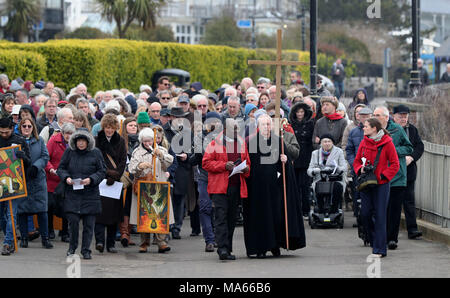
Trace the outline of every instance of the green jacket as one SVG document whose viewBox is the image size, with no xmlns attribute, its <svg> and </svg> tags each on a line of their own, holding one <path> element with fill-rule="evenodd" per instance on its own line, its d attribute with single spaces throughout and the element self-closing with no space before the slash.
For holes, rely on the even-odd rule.
<svg viewBox="0 0 450 298">
<path fill-rule="evenodd" d="M 398 172 L 394 178 L 390 182 L 390 187 L 401 186 L 405 186 L 406 188 L 407 182 L 407 170 L 406 161 L 405 157 L 412 154 L 414 148 L 410 142 L 408 137 L 402 127 L 391 120 L 388 121 L 387 129 L 391 135 L 395 147 L 399 158 L 400 168 Z"/>
</svg>

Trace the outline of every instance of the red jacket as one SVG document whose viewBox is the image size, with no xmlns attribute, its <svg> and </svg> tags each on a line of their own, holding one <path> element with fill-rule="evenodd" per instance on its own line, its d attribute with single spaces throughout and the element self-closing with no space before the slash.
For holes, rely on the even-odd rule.
<svg viewBox="0 0 450 298">
<path fill-rule="evenodd" d="M 230 172 L 224 167 L 228 161 L 228 158 L 225 147 L 223 143 L 223 135 L 221 132 L 207 147 L 202 162 L 202 168 L 208 172 L 208 183 L 207 190 L 209 194 L 226 194 L 228 187 L 228 179 Z M 242 162 L 246 159 L 246 164 L 250 169 L 250 159 L 244 140 L 240 137 L 238 140 L 238 149 L 240 152 Z M 250 170 L 249 172 L 240 174 L 240 194 L 241 198 L 248 198 L 246 180 L 250 176 Z"/>
<path fill-rule="evenodd" d="M 63 140 L 63 137 L 61 133 L 57 133 L 50 138 L 47 144 L 47 147 L 49 155 L 49 160 L 45 169 L 47 178 L 47 192 L 54 192 L 60 180 L 58 176 L 50 173 L 50 169 L 54 169 L 57 170 L 62 157 L 65 150 L 66 150 L 66 146 Z"/>
<path fill-rule="evenodd" d="M 392 180 L 399 170 L 400 167 L 397 153 L 394 145 L 390 136 L 384 135 L 379 142 L 375 142 L 375 141 L 365 136 L 359 146 L 357 154 L 353 164 L 355 172 L 359 174 L 362 167 L 362 162 L 361 158 L 363 157 L 367 158 L 366 165 L 369 160 L 371 165 L 373 165 L 375 161 L 379 146 L 384 145 L 381 152 L 379 159 L 378 166 L 376 167 L 375 174 L 377 178 L 379 184 L 383 184 L 387 183 Z M 381 173 L 386 179 L 381 179 Z"/>
</svg>

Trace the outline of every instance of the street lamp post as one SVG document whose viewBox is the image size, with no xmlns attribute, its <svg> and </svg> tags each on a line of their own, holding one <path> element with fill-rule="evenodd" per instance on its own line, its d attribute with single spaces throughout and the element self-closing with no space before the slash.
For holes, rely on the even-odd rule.
<svg viewBox="0 0 450 298">
<path fill-rule="evenodd" d="M 410 75 L 410 89 L 411 93 L 414 93 L 414 90 L 418 89 L 421 85 L 420 76 L 420 72 L 418 71 L 417 62 L 419 54 L 420 34 L 419 30 L 418 17 L 419 11 L 420 13 L 419 6 L 419 0 L 412 0 L 412 69 Z"/>
<path fill-rule="evenodd" d="M 318 9 L 318 5 L 317 0 L 310 0 L 310 89 L 311 97 L 317 97 L 317 84 L 316 86 L 317 78 L 317 27 Z"/>
</svg>

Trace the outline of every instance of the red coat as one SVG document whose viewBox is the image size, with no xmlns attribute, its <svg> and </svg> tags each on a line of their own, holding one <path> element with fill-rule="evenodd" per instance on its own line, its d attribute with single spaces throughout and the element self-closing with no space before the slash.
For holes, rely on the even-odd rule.
<svg viewBox="0 0 450 298">
<path fill-rule="evenodd" d="M 399 170 L 400 167 L 397 153 L 394 145 L 390 136 L 384 135 L 379 142 L 375 142 L 375 141 L 365 136 L 359 146 L 357 154 L 353 164 L 355 172 L 359 174 L 362 167 L 362 162 L 361 158 L 363 157 L 367 158 L 366 165 L 369 160 L 372 166 L 375 161 L 379 146 L 384 145 L 381 152 L 379 159 L 378 165 L 375 171 L 376 176 L 379 184 L 383 184 L 387 183 L 392 180 Z M 388 180 L 381 179 L 381 174 L 383 174 Z"/>
<path fill-rule="evenodd" d="M 45 169 L 47 178 L 47 192 L 54 192 L 57 186 L 61 179 L 56 175 L 49 173 L 50 169 L 54 169 L 57 170 L 63 154 L 66 149 L 66 145 L 63 140 L 63 137 L 61 133 L 57 133 L 50 138 L 47 144 L 48 153 L 50 158 Z"/>
<path fill-rule="evenodd" d="M 202 168 L 208 172 L 208 183 L 207 190 L 209 194 L 226 194 L 228 187 L 228 179 L 230 172 L 224 167 L 228 161 L 228 158 L 225 147 L 223 143 L 223 135 L 219 134 L 217 138 L 210 143 L 207 147 L 202 162 Z M 239 138 L 238 142 L 239 142 L 238 150 L 240 151 L 240 157 L 242 162 L 246 159 L 246 164 L 250 169 L 250 159 L 244 140 Z M 240 194 L 241 198 L 248 198 L 246 180 L 244 180 L 250 176 L 250 171 L 239 174 L 240 178 Z"/>
</svg>

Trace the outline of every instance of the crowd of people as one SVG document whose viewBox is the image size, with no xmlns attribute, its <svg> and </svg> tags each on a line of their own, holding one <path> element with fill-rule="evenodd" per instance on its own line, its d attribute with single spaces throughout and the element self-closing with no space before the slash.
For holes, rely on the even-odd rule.
<svg viewBox="0 0 450 298">
<path fill-rule="evenodd" d="M 83 220 L 81 253 L 84 259 L 91 259 L 91 241 L 95 239 L 95 249 L 100 252 L 117 253 L 116 241 L 124 247 L 134 246 L 131 235 L 136 232 L 137 216 L 137 181 L 149 181 L 170 182 L 170 234 L 141 234 L 138 251 L 143 254 L 155 243 L 160 254 L 169 252 L 174 241 L 181 238 L 181 231 L 186 213 L 190 218 L 191 237 L 203 235 L 206 252 L 217 252 L 221 260 L 233 260 L 233 234 L 237 224 L 243 224 L 247 257 L 265 258 L 268 251 L 276 257 L 281 255 L 280 247 L 293 250 L 305 247 L 304 221 L 311 211 L 312 191 L 321 169 L 332 168 L 342 174 L 342 180 L 334 184 L 332 194 L 333 209 L 342 208 L 344 192 L 350 189 L 355 217 L 361 216 L 374 255 L 382 257 L 397 246 L 402 203 L 405 210 L 409 239 L 421 237 L 415 221 L 414 188 L 417 161 L 423 152 L 423 144 L 415 127 L 408 122 L 409 108 L 402 105 L 395 108 L 392 118 L 387 108 L 381 106 L 372 111 L 364 88 L 357 91 L 350 105 L 346 106 L 323 87 L 320 78 L 317 83 L 318 96 L 313 96 L 301 79 L 301 72 L 291 72 L 291 84 L 281 90 L 280 111 L 276 111 L 276 86 L 267 78 L 260 78 L 255 82 L 248 77 L 213 91 L 205 90 L 200 82 L 194 82 L 185 90 L 171 83 L 169 77 L 161 77 L 154 91 L 149 85 L 141 85 L 137 94 L 126 89 L 99 91 L 92 96 L 82 82 L 67 94 L 50 81 L 26 82 L 18 78 L 10 82 L 5 74 L 0 75 L 1 110 L 0 121 L 0 148 L 20 144 L 22 149 L 15 152 L 17 157 L 23 159 L 26 176 L 27 197 L 12 200 L 13 213 L 20 231 L 20 247 L 27 248 L 30 242 L 40 236 L 44 248 L 51 249 L 56 236 L 53 217 L 63 219 L 58 237 L 69 245 L 67 255 L 74 254 L 78 248 L 79 222 Z M 1 255 L 9 255 L 15 251 L 9 202 L 0 202 L 0 221 L 4 235 Z M 375 172 L 379 184 L 365 191 L 357 191 L 356 180 L 376 158 L 378 165 Z M 108 186 L 121 181 L 124 187 L 121 201 L 100 195 L 99 184 L 104 180 Z M 38 232 L 34 226 L 33 215 L 37 215 Z M 343 71 L 337 63 L 336 75 Z"/>
</svg>

